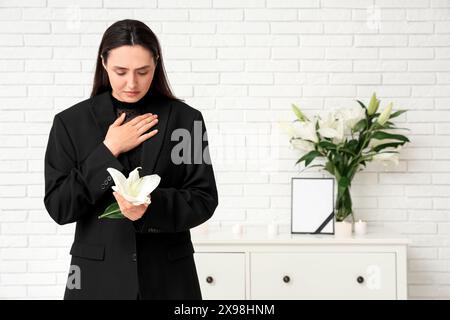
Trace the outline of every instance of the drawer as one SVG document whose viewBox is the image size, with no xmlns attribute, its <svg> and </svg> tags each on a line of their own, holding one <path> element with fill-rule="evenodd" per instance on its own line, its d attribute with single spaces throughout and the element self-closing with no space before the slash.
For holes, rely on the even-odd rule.
<svg viewBox="0 0 450 320">
<path fill-rule="evenodd" d="M 396 299 L 396 258 L 395 253 L 328 253 L 252 253 L 250 259 L 251 274 L 250 279 L 250 291 L 251 299 Z"/>
<path fill-rule="evenodd" d="M 245 253 L 219 253 L 197 252 L 194 255 L 203 299 L 234 299 L 238 300 L 245 299 Z"/>
</svg>

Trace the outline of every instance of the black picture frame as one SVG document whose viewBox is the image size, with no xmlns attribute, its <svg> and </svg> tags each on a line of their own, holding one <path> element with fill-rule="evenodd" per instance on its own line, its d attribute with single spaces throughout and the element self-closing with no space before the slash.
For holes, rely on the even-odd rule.
<svg viewBox="0 0 450 320">
<path fill-rule="evenodd" d="M 335 234 L 335 215 L 334 211 L 335 197 L 335 179 L 323 177 L 315 178 L 292 177 L 291 182 L 291 234 Z"/>
</svg>

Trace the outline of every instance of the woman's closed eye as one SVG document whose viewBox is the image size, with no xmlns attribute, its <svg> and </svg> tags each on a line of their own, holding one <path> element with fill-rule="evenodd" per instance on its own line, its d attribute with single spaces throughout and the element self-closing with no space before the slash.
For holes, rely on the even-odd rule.
<svg viewBox="0 0 450 320">
<path fill-rule="evenodd" d="M 146 75 L 149 73 L 147 72 L 138 72 L 139 75 Z M 122 76 L 126 74 L 127 73 L 120 73 L 116 72 L 117 75 Z"/>
</svg>

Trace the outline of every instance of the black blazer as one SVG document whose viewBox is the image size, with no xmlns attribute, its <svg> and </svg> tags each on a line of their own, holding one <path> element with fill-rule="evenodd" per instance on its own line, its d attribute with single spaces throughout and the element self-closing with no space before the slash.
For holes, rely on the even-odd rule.
<svg viewBox="0 0 450 320">
<path fill-rule="evenodd" d="M 207 140 L 199 139 L 204 159 L 208 161 L 175 164 L 171 159 L 172 148 L 180 142 L 172 140 L 172 131 L 182 128 L 190 132 L 194 141 L 194 121 L 201 121 L 203 135 L 207 132 L 201 112 L 182 102 L 162 97 L 152 97 L 150 103 L 144 107 L 144 112 L 158 113 L 159 123 L 148 131 L 158 128 L 158 133 L 141 144 L 142 150 L 140 176 L 157 173 L 161 178 L 160 185 L 151 193 L 151 203 L 143 217 L 134 222 L 128 219 L 97 219 L 106 207 L 115 200 L 112 194 L 113 181 L 106 169 L 110 167 L 116 168 L 127 177 L 132 168 L 126 167 L 125 154 L 115 157 L 103 143 L 109 126 L 116 119 L 109 91 L 83 101 L 55 115 L 50 133 L 45 156 L 45 192 L 44 203 L 50 216 L 60 225 L 76 222 L 75 238 L 70 251 L 72 257 L 64 299 L 135 299 L 139 292 L 142 299 L 202 299 L 193 255 L 194 249 L 191 241 L 189 229 L 201 224 L 210 218 L 218 204 L 218 197 L 213 169 L 210 161 Z M 191 154 L 192 160 L 199 151 L 191 140 Z"/>
</svg>

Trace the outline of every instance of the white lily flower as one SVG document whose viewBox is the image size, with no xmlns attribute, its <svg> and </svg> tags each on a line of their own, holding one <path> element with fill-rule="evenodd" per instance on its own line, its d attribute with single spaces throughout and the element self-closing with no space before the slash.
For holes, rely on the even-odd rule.
<svg viewBox="0 0 450 320">
<path fill-rule="evenodd" d="M 345 137 L 345 125 L 344 120 L 340 119 L 337 123 L 337 133 L 336 137 L 333 138 L 333 143 L 338 144 L 344 141 Z"/>
<path fill-rule="evenodd" d="M 318 131 L 321 136 L 328 138 L 332 138 L 334 143 L 339 143 L 343 141 L 344 137 L 344 121 L 340 115 L 339 116 L 332 113 L 328 113 L 319 120 L 319 129 Z"/>
<path fill-rule="evenodd" d="M 142 169 L 142 167 L 137 167 L 130 173 L 127 179 L 121 172 L 114 168 L 107 168 L 107 170 L 110 174 L 116 185 L 111 187 L 115 191 L 119 193 L 128 201 L 135 205 L 150 204 L 150 200 L 149 195 L 159 184 L 161 179 L 158 174 L 154 174 L 142 177 L 139 177 L 138 169 Z"/>
<path fill-rule="evenodd" d="M 351 129 L 361 120 L 365 118 L 365 112 L 362 108 L 358 106 L 359 107 L 342 108 L 337 111 L 335 116 L 338 118 L 342 119 L 344 121 L 344 125 L 345 135 L 350 135 L 351 133 Z"/>
<path fill-rule="evenodd" d="M 296 121 L 298 122 L 294 122 L 293 126 L 295 131 L 296 131 L 296 137 L 299 138 L 316 143 L 318 142 L 318 139 L 315 127 L 315 123 L 311 122 L 300 122 Z"/>
<path fill-rule="evenodd" d="M 314 144 L 311 142 L 298 139 L 294 139 L 290 141 L 292 148 L 306 152 L 310 152 L 310 151 L 314 150 Z"/>
<path fill-rule="evenodd" d="M 399 163 L 399 155 L 396 153 L 381 153 L 373 156 L 373 160 L 381 162 L 384 166 L 388 166 L 391 163 L 395 164 L 393 165 L 398 165 Z"/>
<path fill-rule="evenodd" d="M 296 137 L 297 133 L 294 127 L 292 122 L 286 123 L 288 122 L 279 122 L 278 124 L 280 129 L 287 135 L 290 137 Z"/>
</svg>

